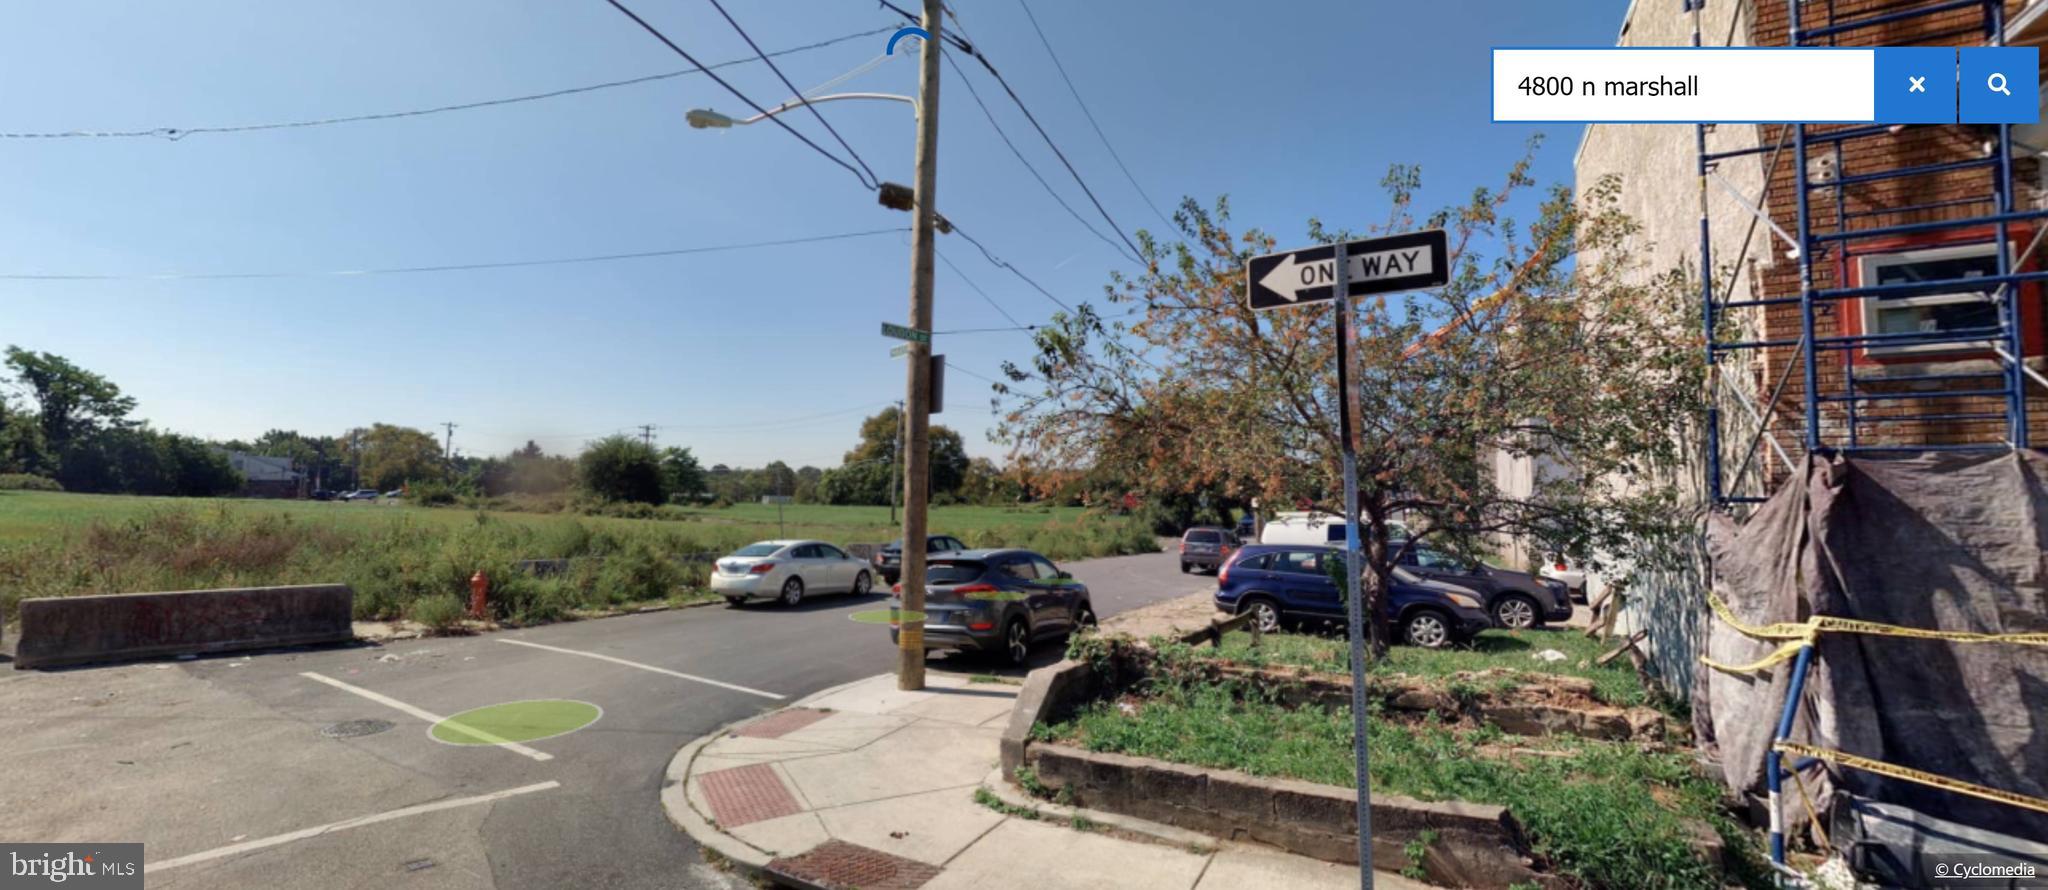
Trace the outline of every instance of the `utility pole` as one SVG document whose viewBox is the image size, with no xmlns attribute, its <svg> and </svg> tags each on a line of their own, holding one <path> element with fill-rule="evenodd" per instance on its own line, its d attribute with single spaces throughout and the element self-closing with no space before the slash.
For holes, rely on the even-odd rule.
<svg viewBox="0 0 2048 890">
<path fill-rule="evenodd" d="M 444 453 L 444 462 L 452 465 L 453 454 L 452 447 L 452 436 L 453 430 L 459 425 L 453 422 L 444 422 L 440 425 L 444 426 L 446 437 L 446 443 Z"/>
<path fill-rule="evenodd" d="M 648 424 L 643 424 L 638 427 L 643 432 L 643 443 L 651 448 L 652 434 L 657 425 Z"/>
<path fill-rule="evenodd" d="M 907 364 L 906 450 L 904 462 L 901 577 L 904 615 L 900 619 L 898 681 L 899 690 L 922 690 L 925 684 L 924 624 L 927 522 L 931 343 L 912 342 Z M 930 37 L 921 41 L 915 180 L 912 273 L 909 327 L 930 332 L 933 321 L 936 183 L 939 94 L 939 72 L 944 9 L 942 0 L 923 0 L 922 27 Z"/>
</svg>

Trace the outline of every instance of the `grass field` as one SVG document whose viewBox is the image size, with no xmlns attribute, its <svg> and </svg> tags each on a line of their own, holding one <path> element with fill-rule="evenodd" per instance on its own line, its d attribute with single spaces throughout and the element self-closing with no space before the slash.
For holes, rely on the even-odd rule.
<svg viewBox="0 0 2048 890">
<path fill-rule="evenodd" d="M 472 572 L 486 570 L 501 617 L 521 621 L 548 620 L 573 610 L 672 598 L 706 586 L 709 560 L 753 541 L 780 537 L 813 538 L 845 544 L 886 542 L 897 536 L 886 507 L 791 506 L 785 509 L 786 528 L 777 524 L 772 505 L 663 512 L 671 518 L 651 519 L 416 507 L 390 503 L 192 499 L 0 491 L 0 614 L 11 614 L 19 598 L 293 583 L 347 582 L 355 588 L 359 618 L 411 617 L 432 624 L 456 619 Z M 954 534 L 973 546 L 1018 546 L 1064 560 L 1151 551 L 1157 543 L 1137 520 L 1086 514 L 1077 509 L 942 507 L 931 510 L 932 531 Z M 512 567 L 520 559 L 585 558 L 568 577 L 528 578 Z"/>
</svg>

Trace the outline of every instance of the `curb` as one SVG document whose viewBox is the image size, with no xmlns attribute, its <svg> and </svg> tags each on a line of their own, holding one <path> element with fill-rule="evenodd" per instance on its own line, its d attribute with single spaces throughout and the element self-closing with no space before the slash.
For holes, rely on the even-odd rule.
<svg viewBox="0 0 2048 890">
<path fill-rule="evenodd" d="M 1185 850 L 1196 850 L 1205 855 L 1219 852 L 1223 843 L 1213 836 L 1126 815 L 1055 803 L 1032 797 L 1007 782 L 999 766 L 983 780 L 981 787 L 1006 805 L 1031 810 L 1063 820 L 1071 820 L 1077 816 L 1095 824 L 1131 835 L 1135 839 Z"/>
<path fill-rule="evenodd" d="M 688 797 L 687 782 L 694 760 L 702 748 L 726 735 L 736 728 L 809 703 L 889 674 L 880 674 L 843 683 L 812 693 L 781 707 L 726 724 L 682 746 L 670 761 L 660 795 L 661 804 L 669 821 L 700 847 L 707 848 L 730 862 L 748 877 L 773 884 L 786 882 L 768 873 L 767 866 L 774 857 L 736 837 L 719 830 L 708 816 L 699 812 Z"/>
</svg>

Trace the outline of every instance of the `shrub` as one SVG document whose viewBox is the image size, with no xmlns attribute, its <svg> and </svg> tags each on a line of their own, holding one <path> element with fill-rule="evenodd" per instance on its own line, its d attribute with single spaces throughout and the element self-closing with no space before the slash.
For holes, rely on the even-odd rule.
<svg viewBox="0 0 2048 890">
<path fill-rule="evenodd" d="M 578 459 L 578 477 L 583 489 L 602 500 L 637 502 L 652 505 L 665 501 L 664 479 L 659 453 L 649 444 L 621 435 L 614 435 L 591 443 Z"/>
<path fill-rule="evenodd" d="M 453 484 L 438 480 L 414 481 L 406 487 L 406 497 L 412 504 L 420 506 L 442 506 L 456 504 L 460 494 Z"/>
<path fill-rule="evenodd" d="M 64 490 L 61 484 L 52 478 L 30 474 L 8 473 L 0 473 L 0 491 L 33 491 L 60 492 Z"/>
<path fill-rule="evenodd" d="M 621 551 L 606 557 L 599 568 L 596 580 L 598 594 L 606 602 L 613 604 L 666 598 L 673 590 L 683 584 L 684 574 L 680 567 L 643 541 L 635 541 Z"/>
<path fill-rule="evenodd" d="M 420 598 L 409 605 L 406 610 L 408 619 L 424 625 L 436 633 L 445 633 L 460 626 L 465 614 L 464 604 L 457 597 L 445 595 L 433 595 Z"/>
</svg>

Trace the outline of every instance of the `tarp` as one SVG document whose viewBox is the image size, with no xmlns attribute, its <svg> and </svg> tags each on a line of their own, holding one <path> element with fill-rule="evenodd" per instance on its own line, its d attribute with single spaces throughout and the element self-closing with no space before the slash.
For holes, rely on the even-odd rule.
<svg viewBox="0 0 2048 890">
<path fill-rule="evenodd" d="M 1803 621 L 1817 614 L 1913 628 L 1995 634 L 2048 633 L 2048 484 L 2048 459 L 2032 451 L 1992 455 L 1927 454 L 1893 459 L 1813 459 L 1745 522 L 1714 516 L 1708 529 L 1716 592 L 1738 620 L 1751 625 Z M 1958 642 L 1839 632 L 1820 633 L 1793 740 L 2036 798 L 2048 799 L 2048 648 L 1997 642 Z M 1789 660 L 1748 676 L 1702 669 L 1695 697 L 1695 729 L 1718 756 L 1729 786 L 1740 793 L 1763 793 L 1765 754 L 1772 742 L 1793 665 Z M 2048 844 L 2048 814 L 1857 770 L 1807 771 L 1806 789 L 1824 812 L 1837 788 L 1852 798 L 1895 804 L 1977 828 Z M 1741 665 L 1762 659 L 1784 643 L 1751 639 L 1718 620 L 1708 635 L 1705 655 L 1716 662 Z M 1808 824 L 1799 790 L 1785 782 L 1788 834 Z"/>
</svg>

